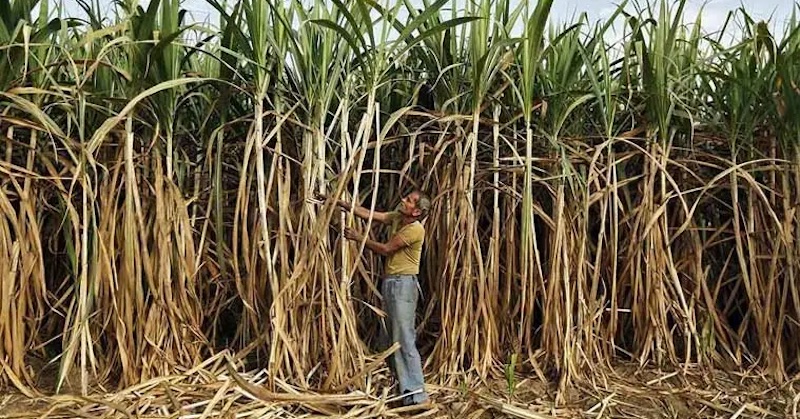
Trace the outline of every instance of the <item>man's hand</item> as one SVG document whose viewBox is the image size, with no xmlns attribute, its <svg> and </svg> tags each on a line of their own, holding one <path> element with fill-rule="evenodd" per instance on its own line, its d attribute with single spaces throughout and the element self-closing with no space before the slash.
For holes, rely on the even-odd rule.
<svg viewBox="0 0 800 419">
<path fill-rule="evenodd" d="M 345 227 L 344 230 L 344 237 L 349 240 L 356 241 L 361 241 L 362 237 L 353 229 L 349 227 Z"/>
</svg>

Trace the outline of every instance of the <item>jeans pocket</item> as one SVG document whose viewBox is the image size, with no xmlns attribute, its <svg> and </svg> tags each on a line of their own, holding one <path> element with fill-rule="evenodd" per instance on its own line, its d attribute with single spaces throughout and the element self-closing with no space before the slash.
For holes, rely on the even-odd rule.
<svg viewBox="0 0 800 419">
<path fill-rule="evenodd" d="M 397 281 L 395 291 L 396 289 L 396 296 L 397 300 L 405 303 L 416 304 L 418 299 L 418 290 L 417 281 L 408 279 L 408 280 Z"/>
</svg>

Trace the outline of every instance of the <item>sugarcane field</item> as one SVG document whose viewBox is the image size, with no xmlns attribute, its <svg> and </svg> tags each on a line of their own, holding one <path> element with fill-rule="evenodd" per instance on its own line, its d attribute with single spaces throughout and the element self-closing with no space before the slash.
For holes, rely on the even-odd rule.
<svg viewBox="0 0 800 419">
<path fill-rule="evenodd" d="M 577 8 L 566 21 L 554 12 L 565 0 L 0 0 L 0 418 L 617 418 L 800 418 L 800 22 L 800 4 L 786 1 L 781 13 L 756 12 L 777 3 L 682 0 L 622 0 L 604 9 L 600 19 Z M 208 11 L 205 18 L 191 17 L 196 7 Z"/>
</svg>

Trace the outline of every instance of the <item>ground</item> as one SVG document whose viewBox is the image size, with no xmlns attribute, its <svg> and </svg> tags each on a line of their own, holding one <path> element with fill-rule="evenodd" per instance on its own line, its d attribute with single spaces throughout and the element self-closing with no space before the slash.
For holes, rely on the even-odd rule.
<svg viewBox="0 0 800 419">
<path fill-rule="evenodd" d="M 450 386 L 430 384 L 429 389 L 433 401 L 431 409 L 411 411 L 396 406 L 386 370 L 377 370 L 366 380 L 366 390 L 337 394 L 325 394 L 304 392 L 276 379 L 274 393 L 266 390 L 269 378 L 264 370 L 248 374 L 235 372 L 220 361 L 182 375 L 157 379 L 114 393 L 98 393 L 88 397 L 69 395 L 35 395 L 29 398 L 12 389 L 0 396 L 0 418 L 153 418 L 158 417 L 187 418 L 246 418 L 267 417 L 282 418 L 315 417 L 389 418 L 396 417 L 439 418 L 769 418 L 800 418 L 800 380 L 792 380 L 778 386 L 762 375 L 690 369 L 666 371 L 623 365 L 604 371 L 594 371 L 559 395 L 556 383 L 546 383 L 537 377 L 516 376 L 513 380 L 499 379 L 486 382 L 475 380 Z"/>
</svg>

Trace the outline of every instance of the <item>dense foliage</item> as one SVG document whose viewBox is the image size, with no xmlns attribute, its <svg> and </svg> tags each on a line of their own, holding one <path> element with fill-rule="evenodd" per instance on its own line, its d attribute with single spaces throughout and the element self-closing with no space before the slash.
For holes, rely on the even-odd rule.
<svg viewBox="0 0 800 419">
<path fill-rule="evenodd" d="M 421 10 L 408 0 L 385 7 L 371 0 L 294 1 L 244 0 L 232 8 L 207 0 L 220 14 L 219 24 L 187 22 L 178 0 L 120 1 L 109 14 L 85 1 L 80 17 L 59 16 L 51 2 L 0 0 L 0 363 L 0 381 L 35 384 L 34 359 L 44 360 L 84 392 L 94 382 L 124 385 L 196 365 L 225 348 L 295 384 L 332 390 L 359 385 L 358 374 L 368 369 L 381 312 L 376 285 L 382 261 L 339 236 L 341 223 L 368 226 L 311 199 L 321 192 L 370 207 L 391 208 L 408 188 L 421 187 L 434 198 L 423 262 L 424 309 L 420 311 L 420 340 L 427 360 L 426 371 L 445 382 L 467 372 L 489 377 L 517 356 L 520 365 L 565 385 L 596 367 L 618 361 L 737 369 L 757 366 L 779 381 L 800 370 L 800 258 L 798 200 L 800 193 L 800 27 L 793 18 L 778 38 L 743 10 L 733 11 L 723 33 L 703 34 L 701 16 L 684 22 L 684 1 L 644 9 L 625 3 L 604 23 L 581 18 L 565 28 L 549 24 L 550 3 L 483 0 L 469 3 L 425 0 Z"/>
</svg>

